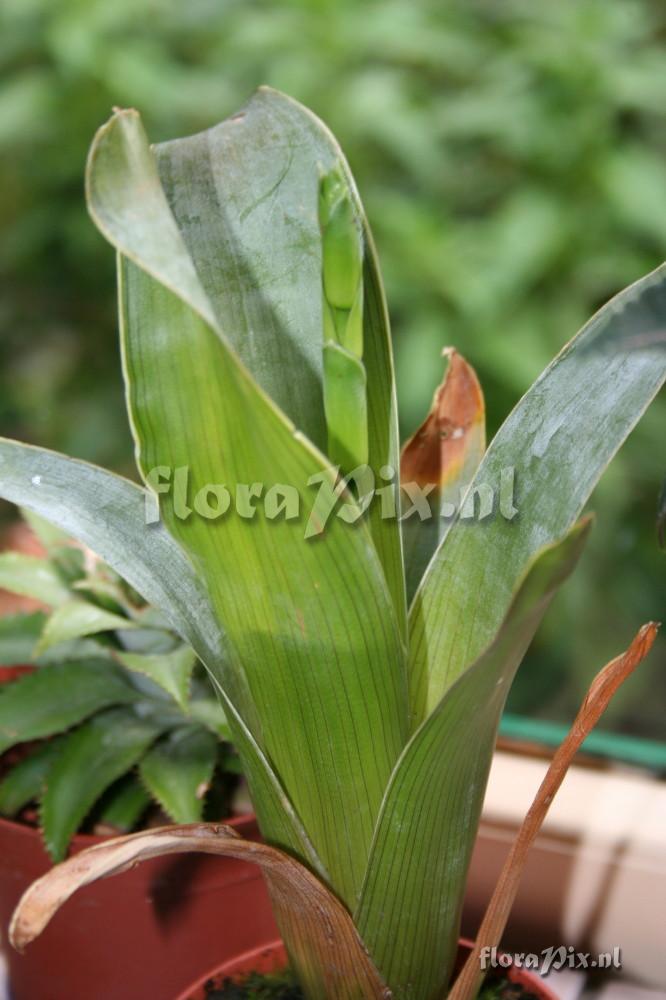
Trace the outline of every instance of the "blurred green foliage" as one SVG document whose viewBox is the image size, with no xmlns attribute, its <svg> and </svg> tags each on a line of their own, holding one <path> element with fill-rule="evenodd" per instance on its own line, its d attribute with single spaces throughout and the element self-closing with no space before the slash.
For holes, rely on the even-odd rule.
<svg viewBox="0 0 666 1000">
<path fill-rule="evenodd" d="M 137 106 L 155 142 L 204 128 L 236 109 L 260 82 L 281 88 L 313 107 L 339 136 L 355 172 L 378 241 L 393 319 L 403 434 L 422 418 L 441 372 L 441 346 L 454 343 L 476 366 L 486 389 L 491 432 L 550 358 L 601 302 L 666 258 L 666 9 L 660 0 L 504 0 L 386 0 L 355 3 L 350 0 L 190 0 L 186 3 L 149 0 L 4 0 L 0 14 L 0 201 L 2 294 L 0 309 L 0 423 L 3 432 L 129 471 L 131 448 L 123 411 L 115 332 L 113 258 L 86 217 L 82 192 L 83 163 L 93 133 L 115 104 Z M 638 623 L 663 613 L 663 558 L 655 547 L 654 517 L 663 459 L 664 400 L 653 408 L 599 487 L 592 505 L 600 521 L 580 571 L 561 595 L 522 671 L 511 708 L 561 719 L 568 718 L 594 669 L 625 645 Z M 666 683 L 656 651 L 609 717 L 609 724 L 663 738 Z"/>
</svg>

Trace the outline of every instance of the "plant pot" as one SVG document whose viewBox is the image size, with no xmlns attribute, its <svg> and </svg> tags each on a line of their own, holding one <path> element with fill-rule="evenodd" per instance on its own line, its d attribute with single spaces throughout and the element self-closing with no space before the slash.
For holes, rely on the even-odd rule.
<svg viewBox="0 0 666 1000">
<path fill-rule="evenodd" d="M 37 829 L 0 819 L 0 924 L 13 1000 L 170 1000 L 205 970 L 244 951 L 273 941 L 277 933 L 263 879 L 255 865 L 206 855 L 174 856 L 149 860 L 123 874 L 91 885 L 74 895 L 41 936 L 20 955 L 6 943 L 6 930 L 16 902 L 30 883 L 52 867 Z M 245 837 L 258 839 L 255 816 L 243 816 L 228 821 Z M 76 853 L 104 839 L 99 837 L 76 835 L 70 853 Z"/>
<path fill-rule="evenodd" d="M 286 960 L 286 953 L 281 940 L 277 939 L 267 945 L 256 947 L 235 957 L 223 960 L 207 974 L 197 980 L 188 988 L 177 995 L 176 1000 L 207 1000 L 207 987 L 220 985 L 227 979 L 240 979 L 252 972 L 268 973 L 284 967 Z M 512 967 L 506 970 L 500 970 L 504 977 L 520 985 L 540 1000 L 557 1000 L 556 996 L 543 982 L 539 977 L 526 970 Z M 461 966 L 471 948 L 471 942 L 460 940 L 456 966 Z"/>
</svg>

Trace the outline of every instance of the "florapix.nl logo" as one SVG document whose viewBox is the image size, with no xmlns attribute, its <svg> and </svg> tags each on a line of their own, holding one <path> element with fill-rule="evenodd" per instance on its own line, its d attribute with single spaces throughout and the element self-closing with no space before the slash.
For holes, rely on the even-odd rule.
<svg viewBox="0 0 666 1000">
<path fill-rule="evenodd" d="M 367 465 L 360 466 L 344 477 L 335 469 L 322 470 L 307 478 L 303 487 L 282 483 L 198 483 L 196 475 L 189 466 L 172 467 L 160 465 L 151 469 L 146 476 L 145 520 L 148 525 L 161 521 L 162 505 L 167 501 L 175 519 L 186 521 L 193 517 L 216 521 L 235 516 L 248 521 L 261 516 L 272 523 L 302 521 L 306 539 L 322 535 L 333 516 L 350 525 L 358 524 L 375 506 L 381 519 L 407 521 L 455 520 L 484 522 L 497 515 L 511 522 L 517 515 L 515 467 L 506 467 L 501 470 L 495 482 L 476 481 L 453 494 L 449 491 L 441 493 L 436 484 L 423 485 L 415 482 L 397 482 L 395 470 L 389 466 L 382 466 L 377 474 Z"/>
</svg>

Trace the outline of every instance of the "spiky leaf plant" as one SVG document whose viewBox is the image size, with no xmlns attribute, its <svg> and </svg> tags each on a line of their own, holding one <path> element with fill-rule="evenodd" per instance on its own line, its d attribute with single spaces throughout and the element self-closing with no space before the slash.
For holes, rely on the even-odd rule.
<svg viewBox="0 0 666 1000">
<path fill-rule="evenodd" d="M 107 832 L 132 831 L 153 803 L 176 822 L 195 822 L 205 815 L 228 816 L 237 766 L 224 713 L 193 651 L 170 629 L 160 613 L 149 606 L 104 563 L 29 512 L 27 519 L 42 541 L 46 553 L 40 557 L 9 551 L 0 554 L 0 587 L 50 605 L 50 610 L 5 618 L 0 629 L 0 663 L 32 663 L 33 672 L 0 686 L 0 814 L 11 818 L 36 802 L 46 847 L 55 862 L 64 858 L 71 837 L 86 819 Z"/>
<path fill-rule="evenodd" d="M 13 939 L 23 944 L 43 926 L 54 906 L 78 885 L 152 853 L 199 849 L 248 857 L 263 865 L 287 948 L 306 995 L 313 1000 L 390 996 L 406 1000 L 442 998 L 450 978 L 465 882 L 499 720 L 512 678 L 552 598 L 580 557 L 591 524 L 579 514 L 604 468 L 658 390 L 666 373 L 666 270 L 661 268 L 615 298 L 567 345 L 516 407 L 484 454 L 483 400 L 471 369 L 453 354 L 432 414 L 403 453 L 403 494 L 410 600 L 408 608 L 398 498 L 399 449 L 388 320 L 375 250 L 350 171 L 334 138 L 310 112 L 278 93 L 263 88 L 236 114 L 209 132 L 150 148 L 136 111 L 118 111 L 96 136 L 87 167 L 87 194 L 93 221 L 118 252 L 122 352 L 130 418 L 144 488 L 77 461 L 8 441 L 0 444 L 1 493 L 62 526 L 99 554 L 165 615 L 205 663 L 220 695 L 269 848 L 238 841 L 223 828 L 189 827 L 118 844 L 118 852 L 92 852 L 76 876 L 66 867 L 36 889 L 17 914 Z M 437 524 L 426 528 L 426 507 L 436 512 Z M 461 488 L 467 499 L 449 509 Z"/>
</svg>

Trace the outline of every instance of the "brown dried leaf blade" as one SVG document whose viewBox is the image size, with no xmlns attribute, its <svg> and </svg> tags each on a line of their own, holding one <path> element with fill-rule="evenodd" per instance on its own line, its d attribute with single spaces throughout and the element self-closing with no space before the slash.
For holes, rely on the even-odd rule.
<svg viewBox="0 0 666 1000">
<path fill-rule="evenodd" d="M 568 734 L 555 753 L 547 772 L 518 833 L 500 876 L 478 933 L 474 947 L 448 996 L 448 1000 L 474 1000 L 483 977 L 480 967 L 480 954 L 485 947 L 496 947 L 499 943 L 513 905 L 530 848 L 539 831 L 556 793 L 560 787 L 577 751 L 601 717 L 614 694 L 647 655 L 657 635 L 658 625 L 650 621 L 640 629 L 628 649 L 605 666 L 594 679 Z"/>
<path fill-rule="evenodd" d="M 225 856 L 258 864 L 267 878 L 277 921 L 290 943 L 290 956 L 306 996 L 323 1000 L 389 1000 L 390 995 L 368 955 L 348 912 L 339 900 L 306 868 L 287 854 L 265 844 L 244 840 L 230 827 L 212 823 L 163 827 L 115 839 L 86 850 L 57 866 L 30 886 L 18 904 L 10 924 L 10 941 L 20 951 L 42 932 L 58 909 L 80 888 L 101 878 L 120 873 L 149 858 L 173 854 L 196 852 Z"/>
</svg>

